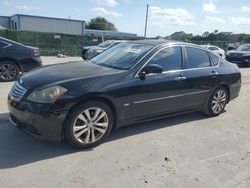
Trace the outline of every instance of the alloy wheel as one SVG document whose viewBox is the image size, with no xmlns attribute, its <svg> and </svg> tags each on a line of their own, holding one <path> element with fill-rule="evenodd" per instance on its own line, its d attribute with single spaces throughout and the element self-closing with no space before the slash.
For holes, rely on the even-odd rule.
<svg viewBox="0 0 250 188">
<path fill-rule="evenodd" d="M 215 114 L 217 114 L 221 113 L 226 105 L 227 101 L 227 94 L 223 89 L 219 89 L 214 95 L 212 99 L 212 109 Z"/>
<path fill-rule="evenodd" d="M 3 64 L 1 65 L 0 66 L 0 76 L 3 80 L 7 80 L 6 81 L 15 79 L 18 73 L 18 71 L 14 65 L 10 64 Z"/>
<path fill-rule="evenodd" d="M 104 135 L 108 129 L 109 121 L 107 113 L 102 109 L 98 107 L 92 107 L 85 110 L 78 115 L 74 122 L 73 127 L 73 134 L 75 138 L 76 139 L 80 142 L 85 144 L 89 144 L 94 143 L 101 139 Z"/>
</svg>

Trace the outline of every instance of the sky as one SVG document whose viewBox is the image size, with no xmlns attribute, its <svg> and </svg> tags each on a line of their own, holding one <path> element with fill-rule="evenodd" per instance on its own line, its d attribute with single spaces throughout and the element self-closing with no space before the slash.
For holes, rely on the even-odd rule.
<svg viewBox="0 0 250 188">
<path fill-rule="evenodd" d="M 215 30 L 237 33 L 246 33 L 250 34 L 250 0 L 70 0 L 16 0 L 0 0 L 0 15 L 5 16 L 10 16 L 14 14 L 23 14 L 43 16 L 76 19 L 88 21 L 97 16 L 102 16 L 113 22 L 118 30 L 124 32 L 129 32 L 138 34 L 139 36 L 143 36 L 144 32 L 146 5 L 149 4 L 149 11 L 147 37 L 166 36 L 178 31 L 184 31 L 187 33 L 200 34 L 200 35 L 206 31 L 212 32 Z"/>
</svg>

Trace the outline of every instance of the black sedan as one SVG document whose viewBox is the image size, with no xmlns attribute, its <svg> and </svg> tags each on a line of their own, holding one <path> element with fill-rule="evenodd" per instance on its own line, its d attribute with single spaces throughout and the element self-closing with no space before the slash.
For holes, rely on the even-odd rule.
<svg viewBox="0 0 250 188">
<path fill-rule="evenodd" d="M 238 64 L 239 65 L 246 66 L 250 67 L 250 44 L 244 44 L 240 46 L 235 50 L 232 50 L 227 52 L 226 57 L 227 61 Z"/>
<path fill-rule="evenodd" d="M 10 40 L 2 37 L 0 37 L 0 81 L 5 81 L 5 82 L 17 80 L 15 79 L 22 73 L 27 72 L 35 68 L 41 67 L 42 61 L 40 57 L 40 53 L 38 48 L 24 45 Z"/>
<path fill-rule="evenodd" d="M 83 60 L 87 60 L 91 59 L 97 55 L 110 48 L 123 42 L 124 42 L 126 41 L 116 40 L 109 40 L 105 41 L 101 43 L 96 46 L 87 46 L 82 49 L 82 53 L 81 55 L 83 59 Z"/>
<path fill-rule="evenodd" d="M 196 45 L 186 43 L 176 42 L 143 40 L 120 44 L 106 51 L 85 63 L 79 62 L 48 66 L 29 73 L 16 82 L 8 97 L 8 103 L 10 114 L 10 120 L 13 124 L 22 128 L 39 139 L 54 141 L 65 139 L 73 146 L 79 148 L 93 147 L 101 143 L 111 130 L 127 125 L 195 111 L 202 110 L 209 116 L 217 116 L 222 113 L 227 103 L 238 96 L 241 86 L 241 75 L 237 65 L 228 62 L 210 51 Z"/>
</svg>

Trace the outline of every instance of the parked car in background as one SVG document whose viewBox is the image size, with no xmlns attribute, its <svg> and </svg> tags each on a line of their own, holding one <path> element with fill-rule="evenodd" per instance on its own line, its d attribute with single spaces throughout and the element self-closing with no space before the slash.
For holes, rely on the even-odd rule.
<svg viewBox="0 0 250 188">
<path fill-rule="evenodd" d="M 216 53 L 222 57 L 225 58 L 225 51 L 222 49 L 216 46 L 212 45 L 201 45 L 201 46 L 210 50 L 214 52 L 215 53 Z"/>
<path fill-rule="evenodd" d="M 118 40 L 108 40 L 106 41 L 105 41 L 101 43 L 96 46 L 87 46 L 82 49 L 82 55 L 81 55 L 84 60 L 88 60 L 103 52 L 103 51 L 112 47 L 123 42 L 124 42 L 126 41 Z"/>
<path fill-rule="evenodd" d="M 236 63 L 236 64 L 250 67 L 250 44 L 244 44 L 240 46 L 235 50 L 228 51 L 226 55 L 226 58 L 229 62 Z"/>
<path fill-rule="evenodd" d="M 174 42 L 158 40 L 143 40 L 123 43 L 107 50 L 85 63 L 77 62 L 44 67 L 25 75 L 15 83 L 8 97 L 8 103 L 10 115 L 10 120 L 13 124 L 22 128 L 34 136 L 44 140 L 59 141 L 64 138 L 73 146 L 79 148 L 87 148 L 96 146 L 102 142 L 112 129 L 145 121 L 201 110 L 210 116 L 217 116 L 222 113 L 227 103 L 238 96 L 241 86 L 241 76 L 238 66 L 229 62 L 212 52 L 197 45 L 179 42 Z"/>
<path fill-rule="evenodd" d="M 30 70 L 41 66 L 42 62 L 40 55 L 39 49 L 35 47 L 29 46 L 24 45 L 13 41 L 2 37 L 0 37 L 0 81 L 5 81 L 5 82 L 17 80 L 15 79 L 22 73 L 30 71 Z"/>
</svg>

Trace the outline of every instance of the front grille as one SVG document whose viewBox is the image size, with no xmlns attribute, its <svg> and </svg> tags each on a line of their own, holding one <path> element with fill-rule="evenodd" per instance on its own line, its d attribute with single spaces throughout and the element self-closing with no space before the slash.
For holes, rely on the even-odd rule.
<svg viewBox="0 0 250 188">
<path fill-rule="evenodd" d="M 17 80 L 12 88 L 10 94 L 17 102 L 20 101 L 27 91 L 26 87 L 25 89 Z"/>
</svg>

